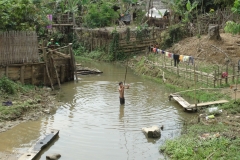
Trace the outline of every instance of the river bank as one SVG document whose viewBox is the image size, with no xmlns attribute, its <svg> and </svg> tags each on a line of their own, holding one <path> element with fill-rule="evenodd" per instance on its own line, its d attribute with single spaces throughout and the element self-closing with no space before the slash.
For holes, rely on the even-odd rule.
<svg viewBox="0 0 240 160">
<path fill-rule="evenodd" d="M 229 100 L 230 102 L 225 104 L 212 106 L 219 110 L 215 112 L 211 112 L 206 108 L 198 110 L 198 116 L 191 120 L 184 123 L 181 136 L 172 140 L 167 140 L 163 146 L 160 146 L 160 151 L 172 159 L 239 159 L 240 155 L 237 149 L 239 146 L 240 136 L 240 132 L 239 128 L 240 124 L 240 110 L 239 108 L 240 100 L 234 100 L 239 98 L 239 94 L 234 94 L 235 92 L 229 86 L 220 86 L 215 89 L 217 90 L 209 91 L 200 91 L 196 92 L 196 96 L 194 96 L 194 82 L 177 75 L 166 72 L 165 76 L 162 74 L 164 71 L 155 66 L 160 63 L 156 59 L 162 59 L 158 57 L 160 55 L 151 54 L 147 55 L 137 55 L 128 62 L 129 66 L 138 74 L 163 84 L 174 92 L 177 92 L 187 90 L 192 90 L 192 91 L 182 93 L 183 96 L 202 102 L 210 101 L 214 99 L 219 99 L 223 98 Z M 197 83 L 195 88 L 201 88 L 203 84 Z M 210 115 L 214 115 L 214 119 L 206 119 Z"/>
<path fill-rule="evenodd" d="M 49 114 L 55 109 L 59 106 L 59 101 L 58 103 L 55 99 L 56 92 L 52 92 L 50 88 L 44 87 L 31 86 L 27 85 L 22 85 L 18 83 L 16 83 L 6 78 L 2 78 L 0 81 L 1 81 L 1 92 L 0 103 L 1 101 L 0 108 L 0 133 L 6 131 L 23 122 L 36 120 L 40 117 Z"/>
</svg>

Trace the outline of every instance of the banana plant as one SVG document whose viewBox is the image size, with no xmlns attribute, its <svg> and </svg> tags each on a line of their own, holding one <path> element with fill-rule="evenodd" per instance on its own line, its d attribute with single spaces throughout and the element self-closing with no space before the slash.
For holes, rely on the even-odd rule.
<svg viewBox="0 0 240 160">
<path fill-rule="evenodd" d="M 189 16 L 193 10 L 197 7 L 198 4 L 195 0 L 195 2 L 191 4 L 192 3 L 188 0 L 187 5 L 186 3 L 186 7 L 187 11 L 184 13 L 184 17 L 183 22 L 187 23 L 188 21 L 189 23 Z"/>
</svg>

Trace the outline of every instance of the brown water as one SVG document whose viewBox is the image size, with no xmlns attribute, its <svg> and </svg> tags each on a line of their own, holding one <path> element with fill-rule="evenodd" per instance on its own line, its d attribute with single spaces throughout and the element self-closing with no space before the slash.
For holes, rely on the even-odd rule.
<svg viewBox="0 0 240 160">
<path fill-rule="evenodd" d="M 125 73 L 125 68 L 118 65 L 103 63 L 89 63 L 85 66 L 91 67 L 95 67 L 104 72 L 100 75 L 95 75 L 81 76 L 79 83 L 71 82 L 63 84 L 61 91 L 58 97 L 64 104 L 54 113 L 37 121 L 24 123 L 19 125 L 4 133 L 0 134 L 0 151 L 18 152 L 22 153 L 27 151 L 38 139 L 46 133 L 46 131 L 52 128 L 60 130 L 59 137 L 53 141 L 53 143 L 42 152 L 38 159 L 45 160 L 46 155 L 50 153 L 61 153 L 61 160 L 104 160 L 108 159 L 125 160 L 139 160 L 144 159 L 155 160 L 164 157 L 158 152 L 160 146 L 168 139 L 174 138 L 180 134 L 182 123 L 184 119 L 188 119 L 194 116 L 192 113 L 187 113 L 174 101 L 168 102 L 169 91 L 163 86 L 149 80 L 144 79 L 139 76 L 134 75 L 132 71 L 128 70 L 126 82 L 130 84 L 130 89 L 125 91 L 125 99 L 126 103 L 123 107 L 119 105 L 118 81 L 123 81 Z M 141 128 L 152 125 L 165 125 L 160 139 L 149 139 L 142 133 Z"/>
</svg>

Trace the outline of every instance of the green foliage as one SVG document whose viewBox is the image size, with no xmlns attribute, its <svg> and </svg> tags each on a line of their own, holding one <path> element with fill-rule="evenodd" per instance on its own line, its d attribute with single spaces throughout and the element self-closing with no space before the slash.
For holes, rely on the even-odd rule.
<svg viewBox="0 0 240 160">
<path fill-rule="evenodd" d="M 127 27 L 126 32 L 126 42 L 129 42 L 130 40 L 130 29 L 131 28 Z"/>
<path fill-rule="evenodd" d="M 235 0 L 232 10 L 232 11 L 237 13 L 240 14 L 240 0 Z"/>
<path fill-rule="evenodd" d="M 223 109 L 232 114 L 235 114 L 240 113 L 240 99 L 236 100 L 236 102 L 233 100 L 228 103 L 223 104 L 221 107 Z"/>
<path fill-rule="evenodd" d="M 234 6 L 233 5 L 235 0 L 214 0 L 214 4 L 217 4 L 221 6 L 222 7 Z"/>
<path fill-rule="evenodd" d="M 103 27 L 108 26 L 117 20 L 118 16 L 117 12 L 115 12 L 112 8 L 112 7 L 111 3 L 105 2 L 96 2 L 98 3 L 93 3 L 89 4 L 88 9 L 88 14 L 86 14 L 84 18 L 85 24 L 88 27 L 94 28 L 95 27 Z"/>
<path fill-rule="evenodd" d="M 176 43 L 182 39 L 186 34 L 186 32 L 181 25 L 177 24 L 175 25 L 170 26 L 166 33 L 164 34 L 163 41 L 161 43 L 162 49 L 165 49 L 170 47 L 175 43 Z"/>
<path fill-rule="evenodd" d="M 115 29 L 112 33 L 112 41 L 111 41 L 109 46 L 110 60 L 112 61 L 118 59 L 119 49 L 119 34 Z"/>
<path fill-rule="evenodd" d="M 237 34 L 240 33 L 240 23 L 235 22 L 231 21 L 228 21 L 226 24 L 225 28 L 224 29 L 225 31 L 233 34 Z M 232 11 L 236 13 L 240 14 L 240 0 L 235 0 L 234 5 L 232 8 Z"/>
<path fill-rule="evenodd" d="M 225 28 L 224 26 L 224 31 L 230 33 L 234 34 L 238 34 L 240 31 L 240 24 L 238 23 L 236 23 L 232 21 L 227 21 Z"/>
<path fill-rule="evenodd" d="M 43 3 L 38 3 L 37 1 L 27 0 L 17 0 L 19 1 L 13 0 L 1 0 L 0 3 L 0 18 L 1 16 L 0 23 L 0 30 L 4 31 L 17 30 L 36 30 L 37 28 L 37 31 L 42 29 L 42 27 L 46 27 L 48 23 L 48 21 L 46 15 L 51 12 L 49 11 L 51 10 L 46 7 L 45 7 Z"/>
<path fill-rule="evenodd" d="M 15 94 L 16 92 L 16 84 L 12 81 L 5 77 L 4 77 L 0 79 L 0 91 L 4 93 L 11 94 Z"/>
<path fill-rule="evenodd" d="M 198 136 L 205 133 L 210 133 L 210 135 L 213 135 L 218 132 L 223 132 L 227 130 L 228 130 L 228 126 L 218 123 L 216 124 L 206 125 L 197 124 L 189 126 L 186 131 L 187 133 L 176 139 L 166 141 L 165 145 L 160 148 L 161 151 L 170 156 L 170 158 L 174 160 L 177 159 L 193 159 L 191 160 L 207 159 L 211 154 L 211 159 L 239 159 L 240 155 L 237 148 L 239 147 L 239 138 L 232 140 L 223 136 L 218 137 L 220 138 L 215 138 L 215 137 L 204 140 L 199 139 Z"/>
<path fill-rule="evenodd" d="M 23 85 L 19 83 L 17 83 L 11 80 L 6 77 L 2 77 L 1 79 L 0 77 L 0 93 L 13 94 L 17 93 L 17 91 L 24 92 L 26 92 L 35 88 L 33 85 Z"/>
<path fill-rule="evenodd" d="M 140 41 L 144 40 L 145 38 L 149 38 L 150 34 L 149 36 L 149 33 L 147 24 L 142 25 L 138 26 L 137 25 L 136 34 L 136 39 Z"/>
</svg>

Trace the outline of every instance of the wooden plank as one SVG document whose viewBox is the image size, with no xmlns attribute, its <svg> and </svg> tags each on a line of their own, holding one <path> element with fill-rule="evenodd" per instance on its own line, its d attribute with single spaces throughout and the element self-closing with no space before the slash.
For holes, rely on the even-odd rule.
<svg viewBox="0 0 240 160">
<path fill-rule="evenodd" d="M 178 102 L 182 107 L 186 108 L 191 105 L 179 95 L 172 95 L 172 98 Z"/>
<path fill-rule="evenodd" d="M 47 133 L 45 137 L 39 140 L 33 147 L 29 149 L 27 153 L 23 154 L 18 160 L 32 160 L 40 153 L 42 149 L 48 145 L 49 145 L 50 142 L 59 134 L 59 130 L 56 130 L 52 129 L 50 133 Z"/>
<path fill-rule="evenodd" d="M 220 104 L 227 103 L 230 101 L 224 100 L 219 100 L 217 101 L 207 102 L 199 103 L 198 102 L 197 107 L 210 106 L 208 105 Z M 195 104 L 191 104 L 188 108 L 187 106 L 188 109 L 195 108 Z"/>
</svg>

